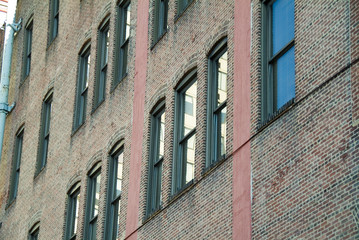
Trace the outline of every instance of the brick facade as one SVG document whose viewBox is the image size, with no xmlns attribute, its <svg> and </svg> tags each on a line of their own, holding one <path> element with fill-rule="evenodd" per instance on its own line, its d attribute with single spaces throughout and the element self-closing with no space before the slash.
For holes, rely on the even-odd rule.
<svg viewBox="0 0 359 240">
<path fill-rule="evenodd" d="M 167 32 L 157 40 L 153 38 L 155 1 L 131 0 L 131 10 L 127 76 L 115 87 L 113 83 L 118 62 L 116 56 L 119 14 L 118 8 L 125 0 L 96 0 L 60 1 L 58 34 L 52 42 L 48 41 L 50 1 L 36 0 L 18 0 L 16 19 L 23 18 L 23 25 L 33 18 L 31 69 L 28 78 L 22 79 L 25 34 L 24 27 L 15 35 L 9 102 L 16 102 L 16 107 L 7 117 L 3 151 L 0 169 L 0 239 L 26 239 L 31 228 L 40 221 L 39 239 L 64 239 L 67 209 L 67 194 L 76 182 L 80 184 L 79 214 L 76 239 L 83 239 L 89 171 L 98 163 L 102 167 L 97 225 L 97 239 L 102 239 L 105 229 L 110 152 L 119 142 L 123 149 L 124 157 L 118 239 L 355 239 L 359 237 L 358 167 L 359 151 L 359 83 L 358 0 L 324 1 L 295 0 L 295 102 L 268 122 L 261 121 L 262 0 L 193 0 L 181 14 L 177 13 L 178 1 L 168 1 Z M 175 194 L 172 190 L 173 175 L 176 89 L 186 74 L 196 69 L 197 89 L 195 159 L 194 182 Z M 223 38 L 227 38 L 228 63 L 227 94 L 226 158 L 210 168 L 206 166 L 207 109 L 209 64 L 208 57 L 212 50 Z M 160 101 L 165 103 L 165 121 L 161 208 L 150 215 L 146 216 L 151 134 L 151 113 Z M 87 105 L 84 123 L 74 130 L 73 126 L 80 55 L 87 43 L 91 45 L 91 61 L 89 71 Z M 97 107 L 93 108 L 98 55 L 99 27 L 109 17 L 109 44 L 105 100 Z M 53 93 L 48 156 L 46 166 L 35 177 L 35 167 L 38 156 L 42 103 L 49 90 Z M 14 201 L 8 202 L 16 133 L 22 126 L 24 131 L 18 195 Z"/>
</svg>

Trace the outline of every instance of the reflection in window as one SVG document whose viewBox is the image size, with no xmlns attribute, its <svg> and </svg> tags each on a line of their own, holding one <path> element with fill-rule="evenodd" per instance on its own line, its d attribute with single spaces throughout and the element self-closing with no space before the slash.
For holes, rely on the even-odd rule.
<svg viewBox="0 0 359 240">
<path fill-rule="evenodd" d="M 20 171 L 21 157 L 22 153 L 23 137 L 23 130 L 24 132 L 23 128 L 16 136 L 15 143 L 14 155 L 13 157 L 12 170 L 10 183 L 9 202 L 10 204 L 16 198 L 18 189 Z"/>
<path fill-rule="evenodd" d="M 155 43 L 167 30 L 168 7 L 168 0 L 155 0 L 154 20 L 153 37 Z"/>
<path fill-rule="evenodd" d="M 195 169 L 195 142 L 196 120 L 196 109 L 197 89 L 197 85 L 195 72 L 193 72 L 183 79 L 183 84 L 177 89 L 176 100 L 175 132 L 175 147 L 174 151 L 175 157 L 174 164 L 173 193 L 180 191 L 185 185 L 193 180 Z"/>
<path fill-rule="evenodd" d="M 23 79 L 24 79 L 29 75 L 31 67 L 31 62 L 32 44 L 33 25 L 33 21 L 31 20 L 29 24 L 26 26 L 25 31 L 25 45 L 24 50 L 25 54 L 24 59 Z"/>
<path fill-rule="evenodd" d="M 114 240 L 118 238 L 119 230 L 119 222 L 121 199 L 122 188 L 123 156 L 123 147 L 119 148 L 121 149 L 117 149 L 111 154 L 109 166 L 108 187 L 107 207 L 106 224 L 105 228 L 106 230 L 105 235 L 105 239 L 112 239 Z"/>
<path fill-rule="evenodd" d="M 152 213 L 159 209 L 161 204 L 162 198 L 162 164 L 164 156 L 164 143 L 165 121 L 165 113 L 164 104 L 160 104 L 155 110 L 151 117 L 151 122 L 150 145 L 150 152 L 149 169 L 147 201 L 146 215 L 148 216 Z"/>
<path fill-rule="evenodd" d="M 207 118 L 208 122 L 207 135 L 207 167 L 224 158 L 226 153 L 226 125 L 227 85 L 227 69 L 228 65 L 227 54 L 227 39 L 225 38 L 216 46 L 209 56 L 209 64 L 208 87 L 208 114 Z"/>
<path fill-rule="evenodd" d="M 76 239 L 77 228 L 78 222 L 79 198 L 80 200 L 80 190 L 79 186 L 75 186 L 69 193 L 68 195 L 67 216 L 66 220 L 65 239 L 68 240 L 72 240 Z"/>
</svg>

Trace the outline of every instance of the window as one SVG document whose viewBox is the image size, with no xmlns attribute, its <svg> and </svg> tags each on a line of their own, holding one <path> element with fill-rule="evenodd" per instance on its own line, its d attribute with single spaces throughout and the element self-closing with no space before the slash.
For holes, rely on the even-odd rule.
<svg viewBox="0 0 359 240">
<path fill-rule="evenodd" d="M 162 164 L 164 156 L 164 143 L 165 121 L 165 108 L 163 102 L 154 110 L 151 116 L 151 125 L 150 140 L 149 163 L 148 186 L 146 216 L 148 216 L 160 208 L 162 197 Z"/>
<path fill-rule="evenodd" d="M 105 233 L 105 239 L 111 239 L 115 240 L 118 238 L 119 230 L 119 220 L 121 200 L 122 184 L 123 157 L 123 147 L 121 147 L 112 151 L 109 164 L 108 188 L 107 197 L 107 215 L 105 225 L 106 230 Z"/>
<path fill-rule="evenodd" d="M 123 1 L 125 2 L 118 7 L 118 12 L 119 20 L 117 28 L 118 28 L 118 32 L 116 42 L 118 47 L 116 47 L 116 57 L 117 61 L 115 71 L 116 76 L 114 79 L 114 87 L 127 75 L 128 69 L 128 49 L 130 33 L 130 24 L 131 6 L 130 1 Z"/>
<path fill-rule="evenodd" d="M 178 14 L 181 14 L 193 0 L 178 0 Z"/>
<path fill-rule="evenodd" d="M 168 0 L 155 0 L 154 22 L 153 35 L 154 43 L 161 38 L 163 34 L 167 31 L 167 27 L 168 9 Z"/>
<path fill-rule="evenodd" d="M 29 75 L 31 66 L 31 60 L 32 42 L 33 23 L 33 22 L 31 19 L 30 21 L 25 28 L 25 37 L 24 56 L 23 79 L 24 79 Z"/>
<path fill-rule="evenodd" d="M 51 113 L 52 97 L 52 93 L 50 93 L 45 99 L 43 103 L 42 112 L 42 116 L 40 130 L 39 150 L 38 155 L 37 166 L 36 171 L 36 175 L 45 167 L 47 160 L 49 142 L 50 132 L 50 123 Z"/>
<path fill-rule="evenodd" d="M 98 46 L 97 67 L 97 76 L 96 81 L 94 98 L 95 100 L 94 108 L 95 108 L 103 101 L 105 97 L 106 83 L 107 71 L 109 43 L 109 21 L 107 20 L 101 27 L 99 31 Z"/>
<path fill-rule="evenodd" d="M 65 239 L 68 240 L 72 240 L 76 239 L 78 220 L 79 205 L 80 193 L 80 188 L 79 183 L 74 186 L 71 189 L 68 194 L 67 207 L 66 223 L 65 230 Z"/>
<path fill-rule="evenodd" d="M 19 181 L 20 168 L 22 151 L 23 139 L 23 129 L 21 129 L 16 135 L 14 152 L 13 159 L 13 163 L 10 183 L 9 202 L 10 204 L 16 198 L 17 194 L 18 187 Z"/>
<path fill-rule="evenodd" d="M 174 138 L 175 142 L 174 146 L 174 162 L 173 193 L 179 192 L 182 189 L 193 180 L 195 167 L 194 165 L 195 155 L 195 143 L 196 121 L 196 102 L 197 90 L 196 75 L 195 71 L 193 71 L 183 79 L 182 84 L 177 89 L 175 97 L 175 136 Z"/>
<path fill-rule="evenodd" d="M 95 167 L 89 172 L 88 179 L 87 199 L 86 206 L 86 212 L 84 228 L 84 239 L 91 240 L 95 240 L 96 238 L 97 224 L 99 207 L 100 191 L 101 172 L 101 168 L 99 167 Z"/>
<path fill-rule="evenodd" d="M 273 1 L 264 1 L 263 22 L 263 62 L 262 105 L 262 120 L 267 120 L 295 97 L 295 69 L 294 46 L 294 0 L 277 0 Z"/>
<path fill-rule="evenodd" d="M 30 229 L 28 237 L 29 240 L 38 240 L 39 230 L 40 229 L 39 222 L 35 224 L 34 225 L 31 229 Z"/>
<path fill-rule="evenodd" d="M 76 101 L 74 117 L 74 124 L 73 129 L 75 130 L 85 121 L 87 102 L 88 83 L 89 77 L 89 72 L 91 59 L 90 52 L 90 46 L 89 46 L 80 54 L 79 61 L 78 80 L 77 84 Z"/>
<path fill-rule="evenodd" d="M 49 40 L 50 44 L 56 37 L 58 33 L 59 14 L 59 0 L 50 0 L 50 20 L 49 24 L 50 24 Z"/>
<path fill-rule="evenodd" d="M 207 112 L 207 167 L 224 158 L 226 151 L 226 115 L 227 93 L 227 44 L 226 46 L 227 39 L 223 39 L 214 49 L 209 56 L 208 87 Z"/>
</svg>

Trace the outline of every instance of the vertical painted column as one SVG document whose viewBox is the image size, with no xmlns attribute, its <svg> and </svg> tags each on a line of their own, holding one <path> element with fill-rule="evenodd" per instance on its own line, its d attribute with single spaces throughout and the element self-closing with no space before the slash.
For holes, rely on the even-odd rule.
<svg viewBox="0 0 359 240">
<path fill-rule="evenodd" d="M 137 22 L 136 35 L 135 58 L 134 92 L 133 109 L 133 117 L 131 147 L 129 182 L 127 214 L 126 223 L 126 239 L 137 239 L 137 234 L 139 207 L 140 184 L 141 170 L 142 146 L 143 138 L 144 110 L 146 80 L 147 62 L 148 36 L 148 28 L 149 0 L 138 0 L 137 4 Z"/>
<path fill-rule="evenodd" d="M 250 134 L 250 112 L 251 108 L 250 95 L 251 91 L 250 86 L 250 52 L 251 30 L 251 0 L 236 0 L 234 12 L 234 93 L 234 133 L 233 175 L 233 184 L 232 188 L 233 200 L 233 239 L 251 239 L 251 181 Z"/>
</svg>

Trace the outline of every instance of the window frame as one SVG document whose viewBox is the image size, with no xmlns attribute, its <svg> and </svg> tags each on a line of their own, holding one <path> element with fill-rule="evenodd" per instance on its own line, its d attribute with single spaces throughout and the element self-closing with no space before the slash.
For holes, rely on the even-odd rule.
<svg viewBox="0 0 359 240">
<path fill-rule="evenodd" d="M 49 24 L 50 28 L 49 35 L 49 43 L 51 44 L 57 36 L 58 34 L 59 16 L 59 1 L 61 0 L 50 0 L 50 17 Z"/>
<path fill-rule="evenodd" d="M 163 115 L 165 119 L 165 101 L 163 100 L 158 104 L 152 112 L 150 118 L 150 141 L 148 171 L 148 185 L 147 190 L 146 213 L 146 217 L 148 217 L 155 212 L 161 208 L 162 204 L 161 200 L 162 188 L 162 170 L 163 166 L 164 156 L 160 157 L 160 150 L 161 126 L 162 122 L 161 119 Z M 162 133 L 165 134 L 165 126 Z"/>
<path fill-rule="evenodd" d="M 78 219 L 79 207 L 80 189 L 80 182 L 77 182 L 70 190 L 67 194 L 67 212 L 66 216 L 65 235 L 65 240 L 72 240 L 76 239 L 77 233 L 77 229 L 76 224 L 78 227 Z M 75 223 L 77 220 L 77 224 Z"/>
<path fill-rule="evenodd" d="M 23 142 L 24 131 L 24 127 L 21 127 L 17 132 L 15 138 L 15 143 L 13 156 L 12 167 L 10 182 L 9 197 L 8 203 L 11 204 L 16 199 L 17 195 L 19 182 L 20 172 L 21 159 Z"/>
<path fill-rule="evenodd" d="M 97 53 L 96 62 L 96 75 L 94 93 L 94 106 L 93 111 L 105 100 L 106 90 L 106 83 L 108 72 L 109 49 L 110 37 L 110 20 L 108 16 L 103 22 L 99 28 L 98 31 Z"/>
<path fill-rule="evenodd" d="M 95 210 L 96 192 L 96 188 L 97 178 L 99 178 L 99 187 L 98 191 L 100 194 L 101 190 L 101 167 L 99 163 L 88 172 L 87 187 L 86 199 L 85 216 L 84 231 L 83 236 L 84 234 L 84 239 L 92 240 L 96 239 L 97 234 L 97 230 L 98 216 L 99 212 L 96 213 L 98 214 L 93 214 L 96 209 Z M 99 200 L 98 205 L 100 202 L 100 198 L 99 196 Z"/>
<path fill-rule="evenodd" d="M 116 240 L 118 237 L 117 233 L 119 232 L 119 227 L 117 223 L 118 219 L 118 214 L 121 208 L 122 188 L 118 195 L 116 191 L 117 189 L 117 178 L 114 176 L 118 176 L 118 164 L 119 158 L 122 154 L 122 163 L 123 165 L 124 151 L 124 146 L 121 140 L 121 143 L 117 144 L 115 148 L 110 152 L 109 161 L 107 188 L 107 198 L 106 213 L 105 226 L 104 239 L 111 239 Z M 123 171 L 121 174 L 123 178 Z M 121 186 L 122 184 L 122 178 L 121 180 Z"/>
<path fill-rule="evenodd" d="M 217 99 L 219 86 L 218 85 L 218 60 L 227 52 L 228 54 L 227 37 L 221 39 L 211 51 L 208 57 L 208 65 L 207 100 L 207 125 L 206 158 L 206 168 L 209 168 L 226 157 L 226 153 L 223 155 L 221 155 L 221 136 L 218 132 L 222 129 L 218 125 L 218 119 L 221 119 L 220 115 L 223 109 L 227 108 L 227 99 L 218 106 Z M 227 119 L 226 121 L 226 128 L 227 126 Z"/>
<path fill-rule="evenodd" d="M 293 47 L 295 48 L 295 32 L 292 39 L 280 50 L 273 56 L 271 56 L 273 48 L 272 19 L 272 7 L 273 3 L 278 0 L 263 0 L 262 3 L 262 37 L 261 41 L 262 57 L 262 67 L 261 110 L 261 119 L 262 123 L 267 121 L 271 119 L 276 115 L 293 103 L 295 98 L 295 91 L 293 98 L 283 105 L 278 107 L 276 102 L 277 96 L 277 85 L 276 81 L 277 79 L 276 75 L 275 66 L 276 62 Z M 293 16 L 295 19 L 295 12 L 293 12 Z M 294 88 L 295 86 L 295 75 L 294 77 Z M 295 29 L 295 21 L 294 23 L 294 31 Z M 295 60 L 294 62 L 294 69 L 295 67 Z"/>
<path fill-rule="evenodd" d="M 153 44 L 157 43 L 167 31 L 168 17 L 168 4 L 169 0 L 155 0 L 154 3 L 154 13 L 152 33 L 153 38 L 152 43 Z"/>
<path fill-rule="evenodd" d="M 128 62 L 129 44 L 131 36 L 130 32 L 131 32 L 131 0 L 126 0 L 117 5 L 117 16 L 116 28 L 117 32 L 116 37 L 116 43 L 115 54 L 116 61 L 115 68 L 115 76 L 113 79 L 112 87 L 114 88 L 124 79 L 125 79 L 128 73 Z M 127 29 L 128 11 L 130 16 L 129 24 L 129 28 L 128 37 L 126 33 Z"/>
<path fill-rule="evenodd" d="M 53 98 L 53 93 L 51 90 L 47 95 L 43 102 L 42 107 L 41 124 L 40 128 L 39 143 L 38 155 L 37 160 L 37 164 L 35 174 L 35 178 L 45 167 L 47 162 L 48 154 L 49 143 L 51 119 L 52 104 Z"/>
<path fill-rule="evenodd" d="M 194 0 L 177 0 L 177 16 L 179 16 L 184 12 L 185 12 L 188 7 Z"/>
<path fill-rule="evenodd" d="M 91 50 L 91 46 L 89 42 L 79 54 L 78 67 L 78 73 L 76 93 L 75 106 L 74 116 L 73 131 L 77 130 L 85 121 L 86 117 L 87 102 L 88 88 L 90 68 Z"/>
<path fill-rule="evenodd" d="M 25 33 L 24 50 L 24 54 L 23 59 L 24 57 L 23 64 L 23 75 L 22 79 L 23 81 L 29 76 L 31 69 L 31 63 L 32 45 L 33 25 L 33 19 L 31 18 L 28 22 L 25 28 Z"/>
<path fill-rule="evenodd" d="M 174 143 L 173 156 L 172 191 L 172 195 L 179 193 L 189 185 L 193 184 L 194 178 L 187 183 L 186 182 L 186 168 L 184 165 L 188 162 L 184 160 L 183 152 L 184 146 L 196 133 L 196 126 L 192 129 L 186 134 L 183 136 L 181 136 L 184 131 L 185 126 L 184 125 L 185 92 L 194 84 L 197 82 L 197 70 L 193 69 L 187 73 L 175 90 L 175 106 L 174 129 Z M 194 141 L 194 145 L 196 145 L 196 141 Z"/>
<path fill-rule="evenodd" d="M 31 228 L 28 233 L 28 240 L 38 240 L 38 237 L 40 229 L 40 222 L 38 222 L 34 224 Z"/>
</svg>

